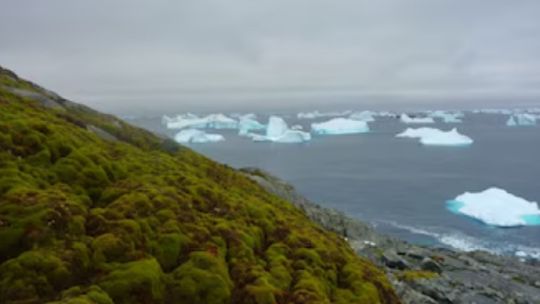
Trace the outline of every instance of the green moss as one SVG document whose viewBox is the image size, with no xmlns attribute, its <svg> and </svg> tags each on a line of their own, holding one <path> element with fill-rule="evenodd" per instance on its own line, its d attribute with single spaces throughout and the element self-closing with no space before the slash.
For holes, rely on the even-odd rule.
<svg viewBox="0 0 540 304">
<path fill-rule="evenodd" d="M 159 265 L 155 259 L 146 259 L 120 265 L 97 283 L 113 299 L 115 303 L 151 303 L 161 301 L 164 293 L 163 274 Z"/>
<path fill-rule="evenodd" d="M 179 258 L 182 251 L 187 245 L 189 243 L 189 239 L 185 236 L 181 234 L 177 233 L 169 233 L 161 236 L 158 242 L 159 246 L 156 254 L 161 265 L 164 270 L 170 270 L 176 267 Z"/>
<path fill-rule="evenodd" d="M 50 302 L 48 304 L 114 304 L 113 300 L 109 296 L 106 292 L 105 292 L 98 286 L 93 285 L 83 291 L 80 287 L 74 287 L 67 290 L 62 293 L 62 299 L 58 301 Z"/>
<path fill-rule="evenodd" d="M 2 274 L 0 282 L 0 298 L 13 301 L 22 299 L 51 296 L 64 287 L 69 285 L 72 279 L 69 267 L 61 258 L 48 251 L 40 250 L 34 250 L 25 252 L 16 258 L 8 261 L 0 266 L 0 273 Z"/>
<path fill-rule="evenodd" d="M 93 259 L 95 263 L 102 263 L 122 260 L 126 253 L 133 249 L 133 244 L 120 239 L 115 235 L 111 233 L 107 233 L 99 236 L 94 239 L 92 244 L 93 252 Z"/>
<path fill-rule="evenodd" d="M 232 283 L 229 277 L 225 262 L 218 257 L 208 252 L 192 252 L 190 256 L 189 260 L 176 269 L 172 274 L 173 280 L 171 284 L 171 298 L 183 303 L 207 303 L 211 304 L 228 303 L 231 295 L 232 287 Z"/>
<path fill-rule="evenodd" d="M 253 300 L 254 303 L 259 304 L 276 304 L 277 302 L 276 297 L 276 293 L 280 293 L 278 289 L 274 287 L 269 284 L 260 284 L 258 285 L 248 285 L 246 288 L 247 292 Z"/>
<path fill-rule="evenodd" d="M 266 192 L 255 183 L 227 166 L 216 163 L 190 150 L 131 126 L 116 118 L 59 98 L 28 82 L 23 81 L 0 68 L 0 75 L 10 87 L 24 87 L 55 100 L 60 107 L 48 109 L 30 98 L 20 97 L 0 86 L 0 302 L 41 303 L 54 300 L 65 303 L 158 303 L 399 303 L 385 276 L 376 267 L 357 257 L 344 241 L 310 222 L 303 213 L 288 203 Z M 113 135 L 118 140 L 104 140 L 88 129 L 89 124 Z"/>
</svg>

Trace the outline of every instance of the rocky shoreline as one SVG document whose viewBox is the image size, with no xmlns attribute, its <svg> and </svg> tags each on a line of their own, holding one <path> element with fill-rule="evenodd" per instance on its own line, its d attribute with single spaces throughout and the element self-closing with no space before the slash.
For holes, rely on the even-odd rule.
<svg viewBox="0 0 540 304">
<path fill-rule="evenodd" d="M 322 207 L 308 200 L 295 191 L 293 186 L 259 169 L 247 168 L 241 170 L 268 191 L 289 201 L 304 211 L 309 218 L 323 227 L 344 237 L 358 254 L 383 268 L 404 303 L 418 304 L 427 303 L 474 303 L 479 304 L 502 303 L 540 303 L 540 261 L 531 259 L 525 260 L 507 256 L 500 256 L 482 251 L 463 252 L 444 248 L 437 248 L 414 245 L 376 232 L 371 226 L 333 209 Z"/>
</svg>

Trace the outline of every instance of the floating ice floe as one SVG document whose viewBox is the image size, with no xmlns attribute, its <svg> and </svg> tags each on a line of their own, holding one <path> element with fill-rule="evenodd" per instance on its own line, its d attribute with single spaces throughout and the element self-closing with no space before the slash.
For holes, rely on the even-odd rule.
<svg viewBox="0 0 540 304">
<path fill-rule="evenodd" d="M 377 113 L 372 111 L 362 111 L 360 112 L 355 112 L 350 115 L 349 116 L 350 119 L 354 120 L 358 120 L 367 122 L 371 122 L 375 121 L 375 120 L 374 116 L 378 114 Z"/>
<path fill-rule="evenodd" d="M 516 113 L 509 117 L 509 118 L 506 123 L 507 126 L 531 126 L 536 125 L 536 121 L 537 117 L 535 115 L 526 113 Z"/>
<path fill-rule="evenodd" d="M 174 118 L 164 116 L 162 120 L 168 129 L 182 129 L 186 128 L 199 129 L 205 128 L 224 129 L 234 129 L 238 128 L 238 121 L 223 114 L 211 114 L 207 116 L 202 118 L 190 113 L 186 114 L 180 115 Z"/>
<path fill-rule="evenodd" d="M 396 135 L 396 137 L 414 138 L 418 138 L 421 144 L 426 145 L 449 146 L 461 146 L 473 144 L 473 140 L 469 137 L 465 135 L 459 133 L 455 127 L 449 131 L 444 131 L 439 129 L 433 128 L 424 127 L 422 128 L 408 128 L 403 132 Z"/>
<path fill-rule="evenodd" d="M 339 112 L 335 111 L 336 112 L 320 112 L 317 110 L 314 111 L 310 112 L 301 112 L 297 114 L 297 118 L 300 119 L 314 119 L 324 117 L 330 117 L 345 116 L 350 114 L 352 112 L 349 110 Z"/>
<path fill-rule="evenodd" d="M 530 225 L 540 225 L 540 210 L 537 203 L 529 201 L 509 193 L 505 190 L 493 187 L 481 192 L 474 193 L 466 192 L 447 202 L 447 208 L 453 212 L 471 217 L 489 225 L 504 227 L 508 227 Z"/>
<path fill-rule="evenodd" d="M 248 114 L 239 117 L 238 127 L 239 129 L 239 135 L 243 136 L 247 135 L 250 131 L 255 130 L 263 130 L 267 127 L 256 120 L 256 115 L 252 114 Z"/>
<path fill-rule="evenodd" d="M 411 117 L 408 115 L 404 113 L 405 114 L 401 114 L 400 117 L 401 122 L 409 124 L 430 124 L 434 123 L 434 119 L 431 117 Z"/>
<path fill-rule="evenodd" d="M 226 139 L 222 135 L 218 134 L 210 134 L 198 129 L 185 129 L 176 134 L 174 138 L 176 142 L 181 143 L 206 143 L 223 141 Z"/>
<path fill-rule="evenodd" d="M 365 121 L 357 120 L 342 118 L 335 118 L 328 121 L 320 123 L 311 123 L 311 129 L 312 133 L 323 135 L 332 135 L 347 134 L 364 133 L 369 132 L 369 126 Z"/>
<path fill-rule="evenodd" d="M 472 112 L 478 114 L 478 113 L 489 114 L 496 114 L 511 115 L 514 111 L 515 110 L 507 109 L 477 109 L 472 111 Z"/>
<path fill-rule="evenodd" d="M 303 131 L 297 130 L 289 129 L 287 124 L 281 117 L 275 116 L 270 116 L 266 131 L 266 135 L 263 135 L 251 133 L 245 134 L 250 138 L 255 141 L 268 141 L 280 143 L 300 143 L 305 142 L 311 140 L 311 134 Z"/>
<path fill-rule="evenodd" d="M 462 123 L 462 117 L 464 116 L 463 113 L 459 112 L 454 112 L 442 111 L 438 110 L 430 113 L 429 116 L 435 118 L 439 118 L 445 123 Z"/>
</svg>

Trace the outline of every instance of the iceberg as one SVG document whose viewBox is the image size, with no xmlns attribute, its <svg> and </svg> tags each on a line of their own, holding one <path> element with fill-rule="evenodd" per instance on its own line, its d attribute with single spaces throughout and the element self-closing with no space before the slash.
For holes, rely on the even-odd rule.
<svg viewBox="0 0 540 304">
<path fill-rule="evenodd" d="M 188 114 L 178 115 L 177 117 L 173 118 L 166 116 L 163 117 L 162 121 L 168 129 L 182 129 L 186 128 L 197 129 L 207 128 L 222 129 L 234 129 L 238 128 L 238 122 L 234 119 L 230 118 L 223 114 L 211 114 L 205 117 L 201 118 L 193 114 L 189 113 Z"/>
<path fill-rule="evenodd" d="M 276 116 L 270 116 L 266 132 L 266 137 L 269 138 L 277 138 L 284 134 L 288 129 L 288 127 L 286 123 L 283 118 Z"/>
<path fill-rule="evenodd" d="M 256 116 L 251 114 L 247 115 L 241 116 L 239 119 L 238 125 L 239 131 L 238 135 L 244 136 L 248 134 L 251 130 L 263 130 L 267 127 L 256 120 Z"/>
<path fill-rule="evenodd" d="M 425 145 L 448 146 L 461 146 L 473 144 L 473 140 L 469 137 L 465 135 L 459 133 L 455 127 L 449 131 L 444 131 L 439 129 L 433 128 L 424 127 L 422 128 L 408 128 L 403 132 L 396 135 L 396 137 L 415 138 L 419 138 L 421 144 Z"/>
<path fill-rule="evenodd" d="M 504 227 L 509 227 L 531 225 L 540 225 L 540 210 L 537 203 L 528 201 L 522 198 L 509 193 L 502 189 L 493 187 L 483 191 L 474 193 L 466 192 L 458 196 L 453 200 L 447 201 L 447 208 L 452 212 L 465 215 L 471 217 L 489 225 Z"/>
<path fill-rule="evenodd" d="M 202 143 L 217 142 L 225 140 L 223 136 L 219 134 L 210 134 L 200 130 L 194 129 L 185 129 L 176 134 L 174 138 L 176 142 L 181 143 Z"/>
<path fill-rule="evenodd" d="M 375 121 L 375 118 L 373 116 L 377 115 L 377 113 L 370 111 L 363 111 L 359 112 L 355 112 L 350 115 L 349 116 L 350 119 L 363 121 L 367 122 L 371 122 Z"/>
<path fill-rule="evenodd" d="M 247 133 L 246 136 L 250 137 L 254 141 L 268 141 L 280 143 L 300 143 L 305 142 L 311 140 L 311 134 L 300 130 L 294 130 L 289 128 L 285 121 L 281 117 L 275 116 L 270 116 L 268 124 L 266 128 L 266 135 L 257 134 L 251 133 Z"/>
<path fill-rule="evenodd" d="M 518 113 L 511 115 L 506 123 L 507 126 L 531 126 L 536 125 L 536 121 L 537 117 L 535 115 L 526 113 Z"/>
<path fill-rule="evenodd" d="M 462 123 L 461 117 L 462 118 L 463 117 L 463 113 L 459 112 L 449 112 L 437 110 L 430 113 L 429 116 L 435 118 L 439 118 L 445 123 Z"/>
<path fill-rule="evenodd" d="M 403 123 L 412 124 L 430 124 L 434 123 L 434 119 L 431 117 L 411 117 L 408 115 L 404 113 L 405 114 L 401 114 L 400 119 Z"/>
<path fill-rule="evenodd" d="M 513 110 L 509 109 L 477 109 L 472 111 L 472 112 L 478 114 L 496 114 L 511 115 L 513 112 Z"/>
<path fill-rule="evenodd" d="M 517 123 L 514 117 L 515 116 L 510 116 L 506 123 L 507 126 L 517 126 Z"/>
<path fill-rule="evenodd" d="M 221 114 L 212 114 L 207 116 L 203 119 L 207 121 L 206 128 L 223 129 L 234 129 L 238 128 L 238 123 L 235 119 L 225 116 L 227 115 Z"/>
<path fill-rule="evenodd" d="M 384 117 L 394 118 L 398 116 L 394 113 L 389 111 L 382 111 L 378 112 L 375 112 L 375 116 Z"/>
<path fill-rule="evenodd" d="M 328 121 L 320 123 L 311 123 L 311 129 L 312 133 L 323 135 L 330 135 L 349 134 L 364 133 L 369 132 L 369 128 L 367 122 L 359 120 L 348 119 L 344 118 L 335 118 Z"/>
<path fill-rule="evenodd" d="M 182 114 L 177 116 L 173 118 L 166 116 L 163 117 L 162 121 L 168 129 L 173 129 L 196 128 L 205 128 L 207 123 L 206 120 L 195 115 L 190 113 L 186 114 Z"/>
<path fill-rule="evenodd" d="M 289 129 L 284 132 L 281 136 L 273 140 L 272 141 L 280 143 L 300 143 L 304 142 L 312 140 L 311 139 L 311 134 L 309 133 L 297 130 L 293 130 Z"/>
<path fill-rule="evenodd" d="M 300 119 L 314 119 L 324 117 L 333 117 L 349 115 L 352 111 L 348 110 L 340 112 L 320 112 L 317 110 L 310 112 L 301 112 L 297 114 L 297 118 Z"/>
</svg>

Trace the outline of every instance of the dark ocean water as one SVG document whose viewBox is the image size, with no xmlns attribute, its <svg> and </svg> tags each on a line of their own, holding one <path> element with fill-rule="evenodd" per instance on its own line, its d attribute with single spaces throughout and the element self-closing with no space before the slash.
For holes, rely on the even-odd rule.
<svg viewBox="0 0 540 304">
<path fill-rule="evenodd" d="M 495 228 L 446 210 L 445 202 L 466 191 L 481 191 L 493 186 L 499 187 L 530 201 L 540 201 L 540 126 L 510 128 L 505 125 L 507 116 L 468 113 L 463 124 L 446 124 L 438 123 L 430 126 L 447 130 L 455 126 L 458 130 L 474 139 L 474 144 L 466 147 L 435 147 L 423 146 L 413 139 L 394 138 L 396 134 L 410 127 L 393 118 L 381 118 L 370 124 L 371 132 L 366 134 L 331 136 L 315 136 L 311 142 L 304 144 L 258 143 L 236 135 L 233 131 L 218 132 L 227 137 L 225 142 L 206 144 L 192 144 L 191 148 L 215 160 L 237 167 L 259 167 L 291 183 L 306 197 L 324 206 L 338 209 L 353 217 L 372 223 L 380 231 L 416 243 L 443 246 L 450 246 L 462 249 L 482 249 L 512 254 L 519 250 L 540 257 L 540 226 L 509 228 Z M 156 131 L 170 135 L 175 134 L 161 127 L 159 118 L 133 121 L 138 124 Z M 289 125 L 300 123 L 309 131 L 309 124 L 315 120 L 297 120 L 290 117 L 286 119 Z"/>
</svg>

